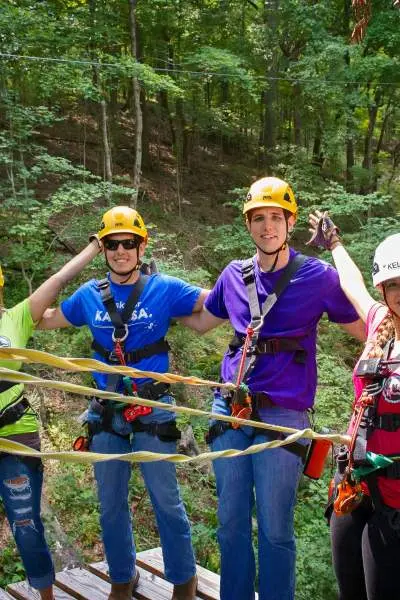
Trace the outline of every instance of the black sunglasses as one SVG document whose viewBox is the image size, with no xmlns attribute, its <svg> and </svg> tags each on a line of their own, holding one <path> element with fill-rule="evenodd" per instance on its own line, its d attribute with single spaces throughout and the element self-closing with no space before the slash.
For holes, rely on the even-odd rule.
<svg viewBox="0 0 400 600">
<path fill-rule="evenodd" d="M 135 238 L 131 238 L 129 239 L 118 240 L 114 239 L 105 239 L 103 243 L 104 243 L 105 250 L 106 249 L 112 251 L 116 251 L 121 243 L 122 247 L 126 250 L 131 250 L 137 247 L 138 246 L 138 242 Z"/>
</svg>

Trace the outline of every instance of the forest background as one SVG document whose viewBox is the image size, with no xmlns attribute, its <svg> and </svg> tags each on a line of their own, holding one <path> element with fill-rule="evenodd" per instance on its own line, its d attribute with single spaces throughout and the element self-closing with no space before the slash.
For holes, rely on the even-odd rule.
<svg viewBox="0 0 400 600">
<path fill-rule="evenodd" d="M 373 249 L 385 236 L 398 230 L 400 198 L 400 89 L 400 10 L 391 0 L 371 0 L 369 25 L 361 42 L 350 43 L 355 20 L 350 0 L 58 0 L 0 0 L 0 259 L 6 275 L 6 303 L 9 307 L 30 293 L 41 281 L 85 245 L 89 233 L 97 231 L 103 211 L 114 204 L 137 206 L 150 229 L 149 256 L 155 257 L 159 269 L 209 288 L 228 261 L 249 256 L 253 249 L 244 227 L 240 209 L 248 187 L 257 176 L 275 175 L 290 181 L 301 207 L 293 242 L 301 250 L 307 237 L 308 210 L 328 208 L 341 229 L 347 246 L 369 282 Z M 102 558 L 95 488 L 90 467 L 47 462 L 44 498 L 46 528 L 58 569 Z M 298 543 L 297 600 L 311 598 L 330 600 L 336 597 L 329 547 L 329 533 L 323 515 L 330 472 L 320 482 L 302 481 L 296 517 Z M 317 427 L 344 431 L 352 402 L 351 370 L 360 347 L 327 321 L 321 322 L 318 348 L 319 382 L 315 419 Z M 183 494 L 192 523 L 198 563 L 218 572 L 215 485 L 210 468 L 178 467 Z M 172 371 L 218 379 L 218 366 L 230 335 L 228 327 L 200 338 L 178 325 L 171 328 Z M 80 429 L 75 417 L 85 408 L 85 400 L 55 391 L 30 390 L 28 394 L 42 416 L 43 449 L 68 449 Z M 157 529 L 137 468 L 131 483 L 138 550 L 158 546 Z M 90 340 L 86 330 L 36 333 L 31 346 L 60 355 L 89 356 Z M 25 577 L 0 506 L 0 587 Z M 211 390 L 195 390 L 176 385 L 177 403 L 209 409 Z M 33 367 L 25 369 L 43 376 L 89 383 L 90 379 Z M 193 418 L 190 423 L 200 450 L 204 448 L 205 421 Z M 105 274 L 101 257 L 86 270 L 79 281 Z M 80 282 L 75 280 L 64 292 L 69 294 Z M 189 426 L 189 419 L 179 418 L 183 430 Z"/>
</svg>

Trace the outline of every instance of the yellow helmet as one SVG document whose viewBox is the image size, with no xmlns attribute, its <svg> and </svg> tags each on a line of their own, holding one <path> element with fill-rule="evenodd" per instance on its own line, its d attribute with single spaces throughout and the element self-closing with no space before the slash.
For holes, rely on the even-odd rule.
<svg viewBox="0 0 400 600">
<path fill-rule="evenodd" d="M 0 287 L 4 287 L 4 277 L 1 266 L 0 267 Z"/>
<path fill-rule="evenodd" d="M 271 206 L 279 207 L 288 211 L 296 217 L 298 209 L 294 194 L 287 182 L 275 177 L 264 177 L 252 184 L 247 195 L 243 210 L 243 214 L 247 214 L 251 209 L 260 208 Z"/>
<path fill-rule="evenodd" d="M 107 211 L 103 216 L 101 226 L 98 234 L 99 240 L 109 235 L 120 233 L 131 233 L 140 236 L 147 242 L 148 234 L 144 222 L 140 214 L 135 210 L 127 206 L 117 206 Z"/>
</svg>

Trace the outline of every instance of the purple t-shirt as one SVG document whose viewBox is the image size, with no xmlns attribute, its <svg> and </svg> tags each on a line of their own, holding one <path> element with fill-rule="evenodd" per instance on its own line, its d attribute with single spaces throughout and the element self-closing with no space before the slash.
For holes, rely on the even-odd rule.
<svg viewBox="0 0 400 600">
<path fill-rule="evenodd" d="M 295 361 L 295 352 L 281 352 L 274 354 L 262 354 L 257 358 L 255 366 L 248 379 L 247 383 L 252 391 L 266 392 L 277 405 L 297 410 L 305 410 L 313 405 L 317 381 L 316 348 L 317 324 L 325 311 L 331 321 L 339 323 L 355 322 L 359 318 L 356 312 L 341 290 L 337 271 L 327 263 L 316 258 L 308 257 L 266 317 L 259 335 L 261 338 L 282 337 L 298 337 L 300 345 L 306 350 L 306 360 L 304 364 Z M 229 319 L 236 335 L 244 336 L 251 319 L 247 291 L 242 279 L 241 269 L 242 261 L 234 260 L 224 269 L 207 299 L 205 305 L 208 311 L 218 318 Z M 256 287 L 261 306 L 281 275 L 282 269 L 272 273 L 262 273 L 254 257 Z M 223 381 L 235 381 L 236 372 L 241 355 L 240 349 L 233 351 L 227 350 L 222 363 L 221 376 Z M 290 257 L 298 253 L 290 248 Z"/>
</svg>

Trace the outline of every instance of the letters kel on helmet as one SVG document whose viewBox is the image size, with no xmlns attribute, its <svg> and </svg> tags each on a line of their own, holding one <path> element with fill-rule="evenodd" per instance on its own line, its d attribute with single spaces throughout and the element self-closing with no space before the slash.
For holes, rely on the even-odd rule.
<svg viewBox="0 0 400 600">
<path fill-rule="evenodd" d="M 375 287 L 388 280 L 400 277 L 400 234 L 395 234 L 388 237 L 382 242 L 378 246 L 375 251 L 372 276 L 373 278 L 373 284 Z"/>
<path fill-rule="evenodd" d="M 142 237 L 147 243 L 148 237 L 147 229 L 141 216 L 136 210 L 126 206 L 117 206 L 107 211 L 103 216 L 101 226 L 98 234 L 99 240 L 109 235 L 120 233 L 130 233 Z"/>
<path fill-rule="evenodd" d="M 253 183 L 249 190 L 243 209 L 243 214 L 247 215 L 248 212 L 256 208 L 262 208 L 270 206 L 280 207 L 297 217 L 298 207 L 294 194 L 287 182 L 275 177 L 264 177 Z"/>
</svg>

